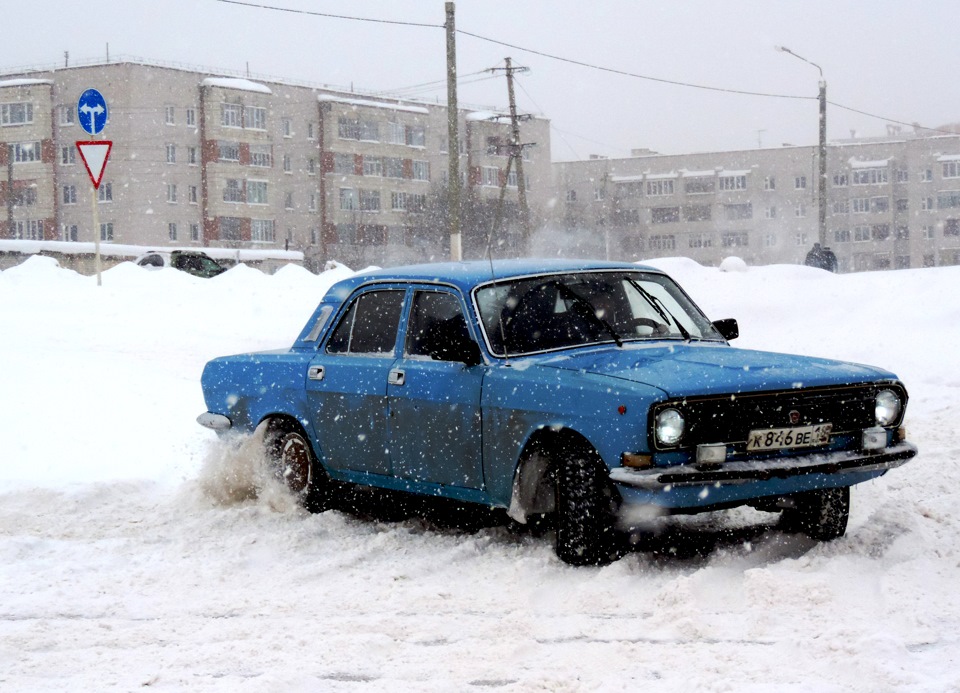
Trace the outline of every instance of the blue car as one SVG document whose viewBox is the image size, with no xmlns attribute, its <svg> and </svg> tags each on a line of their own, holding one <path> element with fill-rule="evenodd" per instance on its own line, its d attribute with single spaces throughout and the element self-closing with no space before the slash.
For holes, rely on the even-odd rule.
<svg viewBox="0 0 960 693">
<path fill-rule="evenodd" d="M 823 359 L 739 349 L 728 343 L 739 335 L 736 320 L 710 321 L 671 278 L 657 269 L 627 263 L 517 260 L 432 264 L 374 271 L 345 279 L 330 288 L 290 349 L 217 358 L 207 364 L 201 379 L 207 410 L 197 421 L 221 434 L 262 432 L 267 462 L 306 507 L 320 512 L 351 484 L 436 497 L 504 509 L 519 523 L 555 517 L 557 557 L 570 564 L 604 564 L 616 559 L 624 530 L 652 508 L 658 513 L 693 513 L 746 505 L 782 513 L 780 525 L 822 541 L 845 533 L 852 485 L 881 476 L 916 455 L 901 426 L 909 395 L 895 374 L 874 367 Z"/>
</svg>

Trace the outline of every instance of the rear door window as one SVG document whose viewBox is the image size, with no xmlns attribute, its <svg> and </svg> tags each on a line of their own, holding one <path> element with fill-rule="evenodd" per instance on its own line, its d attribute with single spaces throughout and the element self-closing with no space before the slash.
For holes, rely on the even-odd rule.
<svg viewBox="0 0 960 693">
<path fill-rule="evenodd" d="M 367 355 L 392 354 L 394 351 L 405 292 L 401 290 L 383 290 L 363 293 L 353 301 L 335 329 L 328 342 L 326 352 L 334 354 L 362 354 Z"/>
</svg>

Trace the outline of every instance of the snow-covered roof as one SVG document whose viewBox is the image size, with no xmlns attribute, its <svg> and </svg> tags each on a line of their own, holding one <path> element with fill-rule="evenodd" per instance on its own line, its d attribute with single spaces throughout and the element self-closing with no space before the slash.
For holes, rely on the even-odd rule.
<svg viewBox="0 0 960 693">
<path fill-rule="evenodd" d="M 949 155 L 942 155 L 938 156 L 937 161 L 945 162 L 946 161 L 960 161 L 960 154 L 953 154 Z"/>
<path fill-rule="evenodd" d="M 647 180 L 655 180 L 672 179 L 678 177 L 678 173 L 676 171 L 672 171 L 668 173 L 652 174 L 648 173 L 643 176 Z"/>
<path fill-rule="evenodd" d="M 272 94 L 271 89 L 265 85 L 241 78 L 209 77 L 201 81 L 201 86 L 209 86 L 255 92 L 268 94 Z"/>
<path fill-rule="evenodd" d="M 880 168 L 887 167 L 891 159 L 890 158 L 870 161 L 863 161 L 852 158 L 848 160 L 851 168 L 859 169 L 860 168 Z"/>
<path fill-rule="evenodd" d="M 610 180 L 614 183 L 642 182 L 646 178 L 642 175 L 628 176 L 611 176 Z"/>
<path fill-rule="evenodd" d="M 362 107 L 370 107 L 387 109 L 422 114 L 428 114 L 429 110 L 424 107 L 377 101 L 366 99 L 359 99 L 343 97 L 327 94 L 321 94 L 317 96 L 319 102 L 333 102 Z"/>
<path fill-rule="evenodd" d="M 753 171 L 749 170 L 729 170 L 723 169 L 718 172 L 718 176 L 744 176 L 749 174 Z"/>
<path fill-rule="evenodd" d="M 706 177 L 713 176 L 717 173 L 715 169 L 705 170 L 689 170 L 681 169 L 682 177 Z"/>
<path fill-rule="evenodd" d="M 498 113 L 491 111 L 476 111 L 469 113 L 465 116 L 465 120 L 470 121 L 488 121 L 509 120 L 511 116 L 504 114 Z"/>
<path fill-rule="evenodd" d="M 41 79 L 17 78 L 19 79 L 0 80 L 0 88 L 11 87 L 41 85 L 52 85 L 53 83 L 51 80 Z"/>
</svg>

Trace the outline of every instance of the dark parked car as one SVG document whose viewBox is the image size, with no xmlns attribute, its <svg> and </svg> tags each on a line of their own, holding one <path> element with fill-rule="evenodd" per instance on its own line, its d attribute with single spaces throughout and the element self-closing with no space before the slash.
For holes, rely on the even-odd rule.
<svg viewBox="0 0 960 693">
<path fill-rule="evenodd" d="M 203 252 L 187 250 L 155 250 L 138 257 L 134 262 L 139 266 L 149 269 L 160 269 L 166 267 L 171 267 L 199 277 L 208 278 L 219 275 L 224 272 L 226 268 Z"/>
<path fill-rule="evenodd" d="M 426 265 L 369 272 L 334 284 L 289 349 L 219 358 L 208 363 L 201 378 L 207 409 L 197 420 L 222 434 L 264 427 L 267 456 L 279 477 L 312 509 L 322 510 L 345 483 L 441 497 L 506 509 L 515 520 L 556 516 L 556 554 L 571 564 L 602 564 L 617 556 L 617 530 L 629 524 L 630 508 L 655 506 L 660 512 L 698 512 L 742 505 L 781 511 L 787 527 L 826 541 L 846 532 L 850 486 L 882 475 L 917 454 L 901 428 L 908 392 L 893 373 L 869 366 L 807 357 L 737 349 L 727 343 L 739 334 L 735 319 L 711 322 L 669 276 L 653 268 L 621 263 L 557 261 L 503 261 Z"/>
</svg>

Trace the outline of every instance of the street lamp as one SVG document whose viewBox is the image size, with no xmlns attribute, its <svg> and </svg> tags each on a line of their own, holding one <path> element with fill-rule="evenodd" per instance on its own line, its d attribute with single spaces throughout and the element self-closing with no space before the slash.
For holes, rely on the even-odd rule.
<svg viewBox="0 0 960 693">
<path fill-rule="evenodd" d="M 827 203 L 826 192 L 827 171 L 826 166 L 826 83 L 823 76 L 823 70 L 819 65 L 795 53 L 787 47 L 776 46 L 776 50 L 787 53 L 817 68 L 820 74 L 819 89 L 819 145 L 818 149 L 819 165 L 819 172 L 818 195 L 819 200 L 818 215 L 818 223 L 819 241 L 821 248 L 825 248 L 827 243 L 826 234 L 826 207 Z"/>
</svg>

